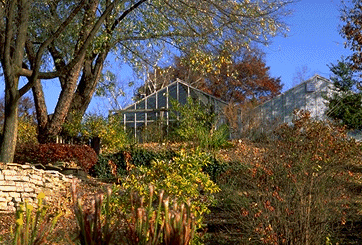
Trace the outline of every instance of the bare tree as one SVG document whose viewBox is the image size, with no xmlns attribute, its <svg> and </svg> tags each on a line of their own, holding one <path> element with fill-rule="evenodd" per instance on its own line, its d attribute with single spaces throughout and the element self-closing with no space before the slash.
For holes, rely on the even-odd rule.
<svg viewBox="0 0 362 245">
<path fill-rule="evenodd" d="M 301 66 L 303 67 L 297 67 L 293 76 L 293 83 L 292 85 L 293 87 L 307 80 L 311 75 L 311 69 L 306 65 Z"/>
</svg>

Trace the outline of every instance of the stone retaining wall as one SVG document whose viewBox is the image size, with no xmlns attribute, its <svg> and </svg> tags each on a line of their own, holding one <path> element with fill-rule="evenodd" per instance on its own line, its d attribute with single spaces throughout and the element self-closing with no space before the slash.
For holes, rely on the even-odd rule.
<svg viewBox="0 0 362 245">
<path fill-rule="evenodd" d="M 48 201 L 52 200 L 68 191 L 72 181 L 72 176 L 65 176 L 57 171 L 53 171 L 38 169 L 30 165 L 23 165 L 12 163 L 0 163 L 0 213 L 9 212 L 13 212 L 16 210 L 16 206 L 23 202 L 27 201 L 28 203 L 35 204 L 37 203 L 37 195 L 42 191 L 45 195 L 45 200 Z"/>
</svg>

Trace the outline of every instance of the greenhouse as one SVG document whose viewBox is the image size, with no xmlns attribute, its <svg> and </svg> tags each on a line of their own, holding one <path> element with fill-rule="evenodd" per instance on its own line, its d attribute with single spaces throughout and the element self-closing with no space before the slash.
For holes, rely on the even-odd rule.
<svg viewBox="0 0 362 245">
<path fill-rule="evenodd" d="M 218 117 L 219 121 L 224 121 L 222 116 L 223 110 L 227 103 L 213 96 L 191 86 L 178 79 L 176 81 L 161 89 L 154 93 L 147 96 L 122 110 L 112 112 L 120 116 L 124 126 L 125 131 L 137 141 L 135 142 L 156 141 L 166 136 L 172 123 L 178 120 L 178 115 L 172 109 L 172 102 L 177 102 L 181 105 L 186 105 L 189 96 L 195 101 L 198 101 L 201 105 L 212 109 L 212 112 L 219 116 Z"/>
</svg>

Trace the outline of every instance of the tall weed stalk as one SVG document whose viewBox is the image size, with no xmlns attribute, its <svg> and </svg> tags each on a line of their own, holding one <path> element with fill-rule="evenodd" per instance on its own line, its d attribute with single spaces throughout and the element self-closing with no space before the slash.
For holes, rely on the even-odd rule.
<svg viewBox="0 0 362 245">
<path fill-rule="evenodd" d="M 52 236 L 61 213 L 56 214 L 55 216 L 51 216 L 48 212 L 48 208 L 44 204 L 44 193 L 40 193 L 38 196 L 38 203 L 37 207 L 35 211 L 33 206 L 26 202 L 19 207 L 16 212 L 16 227 L 13 242 L 14 245 L 33 245 L 48 244 L 55 240 Z"/>
<path fill-rule="evenodd" d="M 117 224 L 111 224 L 110 201 L 111 192 L 109 188 L 106 193 L 105 208 L 105 215 L 102 215 L 103 198 L 104 198 L 103 194 L 96 194 L 94 198 L 91 201 L 90 207 L 86 208 L 84 204 L 78 196 L 75 181 L 72 184 L 72 193 L 74 205 L 74 211 L 78 225 L 79 229 L 79 235 L 78 237 L 81 245 L 106 245 L 111 244 L 113 238 L 115 233 L 113 230 L 117 228 Z M 110 226 L 113 225 L 113 228 Z"/>
<path fill-rule="evenodd" d="M 196 226 L 195 221 L 190 211 L 190 204 L 184 204 L 178 205 L 174 200 L 174 204 L 171 208 L 169 198 L 164 198 L 164 192 L 160 191 L 159 197 L 157 206 L 153 204 L 154 187 L 150 185 L 150 195 L 148 204 L 144 204 L 144 197 L 138 198 L 136 194 L 131 195 L 132 199 L 131 211 L 128 215 L 127 221 L 126 244 L 133 245 L 156 245 L 160 244 L 171 245 L 185 245 L 190 244 L 193 240 Z"/>
</svg>

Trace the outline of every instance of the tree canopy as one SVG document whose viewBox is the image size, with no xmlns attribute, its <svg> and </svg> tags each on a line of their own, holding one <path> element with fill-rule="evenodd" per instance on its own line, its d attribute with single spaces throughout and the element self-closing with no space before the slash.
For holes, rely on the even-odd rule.
<svg viewBox="0 0 362 245">
<path fill-rule="evenodd" d="M 101 74 L 108 54 L 113 52 L 121 59 L 139 68 L 141 64 L 151 63 L 152 57 L 164 50 L 182 49 L 195 45 L 211 48 L 218 45 L 221 40 L 229 39 L 231 43 L 246 45 L 253 41 L 264 43 L 269 42 L 270 37 L 287 31 L 282 19 L 286 11 L 285 6 L 292 1 L 286 0 L 257 1 L 247 0 L 206 1 L 200 0 L 128 0 L 124 1 L 116 0 L 5 0 L 0 2 L 0 59 L 5 81 L 5 110 L 4 135 L 1 145 L 0 160 L 5 162 L 12 161 L 16 141 L 17 105 L 21 96 L 31 89 L 33 90 L 39 128 L 40 140 L 46 141 L 59 133 L 65 120 L 76 110 L 83 114 L 89 103 Z M 49 119 L 42 88 L 41 80 L 57 78 L 62 88 L 53 116 Z M 29 80 L 24 86 L 19 86 L 19 79 L 22 75 Z"/>
<path fill-rule="evenodd" d="M 344 5 L 341 11 L 341 19 L 343 23 L 340 33 L 344 39 L 345 37 L 346 41 L 345 45 L 354 53 L 349 57 L 352 62 L 352 69 L 356 69 L 361 70 L 362 68 L 362 24 L 361 20 L 362 16 L 362 5 L 360 1 L 354 0 L 344 2 L 343 1 Z"/>
<path fill-rule="evenodd" d="M 199 50 L 195 50 L 180 57 L 175 57 L 174 65 L 166 68 L 162 68 L 156 67 L 153 72 L 148 75 L 148 79 L 145 84 L 138 89 L 135 95 L 136 99 L 149 94 L 167 85 L 171 82 L 178 78 L 202 90 L 227 102 L 242 103 L 252 100 L 263 101 L 280 93 L 282 86 L 280 78 L 274 78 L 270 76 L 269 69 L 266 65 L 264 59 L 264 54 L 260 49 L 256 48 L 251 49 L 243 48 L 231 54 L 228 49 L 219 50 L 216 54 L 203 52 Z"/>
<path fill-rule="evenodd" d="M 337 62 L 337 64 L 331 64 L 330 69 L 333 74 L 331 78 L 335 88 L 335 92 L 333 92 L 331 96 L 327 98 L 328 102 L 328 106 L 327 115 L 339 124 L 344 125 L 348 128 L 362 130 L 362 96 L 360 74 L 362 67 L 362 24 L 361 20 L 362 16 L 362 5 L 360 1 L 352 0 L 343 2 L 343 7 L 341 10 L 341 19 L 343 24 L 340 30 L 341 36 L 346 39 L 345 46 L 352 51 L 352 55 Z"/>
</svg>

